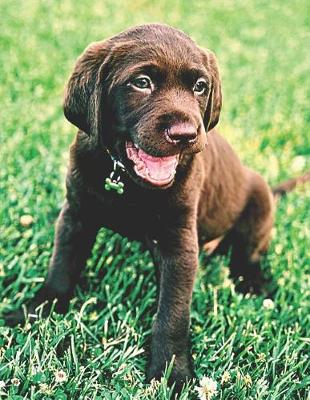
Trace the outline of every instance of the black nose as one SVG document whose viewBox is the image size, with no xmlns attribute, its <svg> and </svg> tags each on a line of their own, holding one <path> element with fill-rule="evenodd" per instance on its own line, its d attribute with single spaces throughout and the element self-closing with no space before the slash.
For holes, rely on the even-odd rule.
<svg viewBox="0 0 310 400">
<path fill-rule="evenodd" d="M 166 138 L 168 142 L 175 144 L 184 144 L 193 143 L 196 141 L 197 137 L 197 129 L 192 123 L 186 122 L 180 122 L 182 123 L 177 123 L 169 127 L 166 131 Z"/>
</svg>

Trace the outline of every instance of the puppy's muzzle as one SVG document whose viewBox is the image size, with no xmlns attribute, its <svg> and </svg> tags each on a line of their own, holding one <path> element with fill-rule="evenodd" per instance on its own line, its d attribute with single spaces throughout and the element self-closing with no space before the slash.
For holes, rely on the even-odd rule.
<svg viewBox="0 0 310 400">
<path fill-rule="evenodd" d="M 165 137 L 168 142 L 177 145 L 183 145 L 192 144 L 196 142 L 198 134 L 197 129 L 192 123 L 188 122 L 179 122 L 181 123 L 176 123 L 165 130 Z"/>
</svg>

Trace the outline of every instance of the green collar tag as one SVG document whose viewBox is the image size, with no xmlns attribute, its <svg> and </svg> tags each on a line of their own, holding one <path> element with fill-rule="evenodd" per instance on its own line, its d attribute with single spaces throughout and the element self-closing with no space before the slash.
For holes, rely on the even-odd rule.
<svg viewBox="0 0 310 400">
<path fill-rule="evenodd" d="M 105 179 L 105 190 L 110 191 L 110 190 L 114 190 L 120 195 L 124 193 L 124 183 L 120 181 L 114 180 L 108 177 L 108 178 Z"/>
<path fill-rule="evenodd" d="M 121 180 L 120 171 L 118 173 L 117 169 L 124 171 L 125 171 L 125 169 L 124 165 L 120 162 L 116 160 L 110 155 L 113 161 L 113 170 L 110 175 L 110 177 L 105 178 L 105 184 L 104 186 L 105 190 L 109 191 L 114 190 L 118 193 L 116 194 L 122 195 L 124 192 L 124 184 Z"/>
</svg>

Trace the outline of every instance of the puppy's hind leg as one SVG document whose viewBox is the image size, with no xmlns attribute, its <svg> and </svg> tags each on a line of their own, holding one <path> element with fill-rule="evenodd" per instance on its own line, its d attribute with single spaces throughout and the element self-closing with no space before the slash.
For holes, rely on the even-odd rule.
<svg viewBox="0 0 310 400">
<path fill-rule="evenodd" d="M 273 221 L 273 198 L 270 189 L 263 179 L 256 173 L 249 171 L 249 194 L 247 203 L 237 222 L 234 227 L 228 235 L 232 247 L 230 264 L 231 274 L 237 281 L 237 289 L 242 292 L 246 292 L 261 293 L 263 288 L 268 282 L 261 269 L 261 262 L 262 256 L 266 253 L 268 248 Z"/>
</svg>

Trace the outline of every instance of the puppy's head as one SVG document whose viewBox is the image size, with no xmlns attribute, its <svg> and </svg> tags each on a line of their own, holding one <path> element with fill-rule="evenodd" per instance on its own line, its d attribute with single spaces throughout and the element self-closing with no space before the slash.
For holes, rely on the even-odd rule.
<svg viewBox="0 0 310 400">
<path fill-rule="evenodd" d="M 132 28 L 106 41 L 92 44 L 85 51 L 78 60 L 67 87 L 64 104 L 64 111 L 67 119 L 96 140 L 124 164 L 128 173 L 137 183 L 150 187 L 166 188 L 172 185 L 178 165 L 184 154 L 193 154 L 203 150 L 206 143 L 206 134 L 217 124 L 221 107 L 221 94 L 218 70 L 214 54 L 201 49 L 184 33 L 168 26 L 159 24 L 150 24 Z"/>
</svg>

